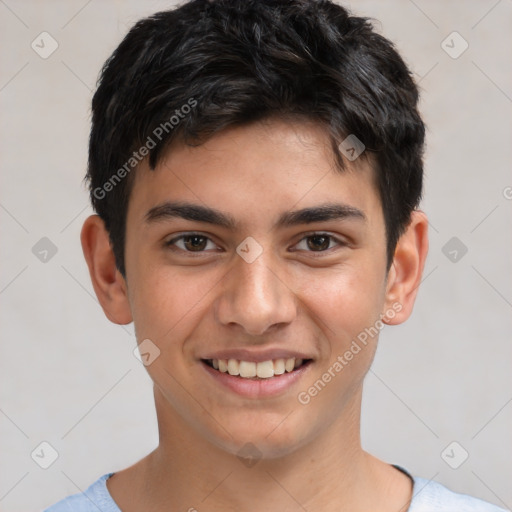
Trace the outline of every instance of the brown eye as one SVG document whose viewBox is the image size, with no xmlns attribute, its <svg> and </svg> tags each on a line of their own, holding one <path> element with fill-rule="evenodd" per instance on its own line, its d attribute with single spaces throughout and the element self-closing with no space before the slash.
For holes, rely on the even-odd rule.
<svg viewBox="0 0 512 512">
<path fill-rule="evenodd" d="M 189 235 L 183 237 L 183 242 L 186 249 L 190 251 L 200 251 L 204 250 L 207 244 L 208 240 L 206 237 L 199 235 Z"/>
<path fill-rule="evenodd" d="M 326 256 L 334 252 L 347 246 L 347 242 L 332 235 L 324 232 L 318 232 L 316 233 L 312 233 L 303 237 L 295 247 L 294 249 L 308 253 L 325 253 Z M 321 254 L 317 255 L 321 257 Z"/>
<path fill-rule="evenodd" d="M 328 249 L 330 244 L 331 237 L 324 235 L 314 235 L 307 238 L 307 245 L 310 250 L 315 251 L 323 251 Z"/>
<path fill-rule="evenodd" d="M 173 250 L 181 251 L 185 253 L 193 253 L 191 252 L 200 253 L 204 252 L 206 253 L 211 252 L 212 249 L 216 249 L 216 246 L 212 240 L 207 236 L 197 233 L 186 234 L 181 235 L 169 241 L 165 242 L 165 246 Z"/>
</svg>

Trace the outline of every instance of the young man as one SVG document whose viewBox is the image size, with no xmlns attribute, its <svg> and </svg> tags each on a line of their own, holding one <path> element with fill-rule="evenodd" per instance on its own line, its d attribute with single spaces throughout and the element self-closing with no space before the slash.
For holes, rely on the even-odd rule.
<svg viewBox="0 0 512 512">
<path fill-rule="evenodd" d="M 412 310 L 428 249 L 426 216 L 417 209 L 422 189 L 424 126 L 417 110 L 418 92 L 407 68 L 389 41 L 374 32 L 366 19 L 350 16 L 345 9 L 326 0 L 194 0 L 175 10 L 159 13 L 136 24 L 107 62 L 94 98 L 88 174 L 95 215 L 85 220 L 81 240 L 95 291 L 108 319 L 121 325 L 133 322 L 144 363 L 153 381 L 160 442 L 155 450 L 130 468 L 101 476 L 85 493 L 71 496 L 46 510 L 51 511 L 285 511 L 499 511 L 495 506 L 416 477 L 361 450 L 360 415 L 363 380 L 370 367 L 382 325 L 405 322 Z"/>
</svg>

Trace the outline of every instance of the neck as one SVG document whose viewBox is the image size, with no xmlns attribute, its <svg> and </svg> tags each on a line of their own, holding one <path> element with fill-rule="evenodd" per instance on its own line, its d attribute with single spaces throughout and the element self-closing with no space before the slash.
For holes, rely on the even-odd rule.
<svg viewBox="0 0 512 512">
<path fill-rule="evenodd" d="M 189 426 L 177 412 L 172 409 L 157 387 L 154 387 L 160 438 L 159 446 L 132 469 L 130 477 L 125 478 L 124 491 L 109 484 L 113 497 L 124 510 L 136 509 L 133 500 L 125 498 L 131 493 L 138 496 L 147 510 L 199 510 L 203 512 L 219 510 L 253 512 L 264 510 L 331 510 L 356 512 L 362 510 L 387 510 L 383 503 L 393 503 L 394 510 L 406 510 L 411 493 L 411 484 L 406 477 L 390 466 L 369 455 L 360 448 L 360 416 L 361 392 L 354 397 L 353 403 L 348 404 L 342 417 L 335 418 L 322 434 L 291 452 L 272 458 L 244 460 L 220 447 Z"/>
</svg>

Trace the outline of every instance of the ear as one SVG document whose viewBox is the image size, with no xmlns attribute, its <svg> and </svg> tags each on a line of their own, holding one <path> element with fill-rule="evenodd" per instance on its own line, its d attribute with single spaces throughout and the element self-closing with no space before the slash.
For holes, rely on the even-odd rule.
<svg viewBox="0 0 512 512">
<path fill-rule="evenodd" d="M 410 223 L 405 232 L 400 238 L 396 247 L 392 264 L 388 273 L 386 289 L 386 298 L 382 321 L 387 324 L 394 325 L 404 322 L 411 314 L 421 280 L 428 249 L 428 219 L 424 213 L 416 210 L 412 212 Z"/>
<path fill-rule="evenodd" d="M 127 291 L 126 281 L 116 267 L 114 255 L 107 230 L 102 219 L 97 215 L 92 215 L 87 218 L 82 228 L 81 235 L 81 242 L 83 251 L 88 267 L 93 286 L 97 297 L 107 318 L 117 324 L 127 324 L 133 321 Z"/>
</svg>

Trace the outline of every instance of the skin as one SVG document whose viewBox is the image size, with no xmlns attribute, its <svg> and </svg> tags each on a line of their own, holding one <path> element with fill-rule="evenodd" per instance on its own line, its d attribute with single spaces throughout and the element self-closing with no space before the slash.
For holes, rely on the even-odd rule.
<svg viewBox="0 0 512 512">
<path fill-rule="evenodd" d="M 108 319 L 121 325 L 133 321 L 138 342 L 149 338 L 161 353 L 147 368 L 153 381 L 160 440 L 158 447 L 138 463 L 113 475 L 107 482 L 109 492 L 124 512 L 139 510 L 260 511 L 406 511 L 413 487 L 407 476 L 362 450 L 360 440 L 361 386 L 375 354 L 377 335 L 306 405 L 301 404 L 296 396 L 317 381 L 349 347 L 356 336 L 392 310 L 382 321 L 397 325 L 410 317 L 428 250 L 426 215 L 413 211 L 408 229 L 399 240 L 392 265 L 387 271 L 385 225 L 370 160 L 358 158 L 341 173 L 335 166 L 326 130 L 317 124 L 270 120 L 222 131 L 202 145 L 193 148 L 175 142 L 154 172 L 143 161 L 137 171 L 128 207 L 125 254 L 126 280 L 117 270 L 102 220 L 94 215 L 85 220 L 81 238 L 94 289 Z M 214 383 L 198 359 L 208 351 L 235 348 L 291 347 L 309 354 L 314 360 L 309 369 L 289 391 L 274 398 L 250 399 L 241 397 Z M 148 211 L 166 201 L 182 201 L 214 208 L 232 216 L 237 223 L 234 229 L 178 218 L 162 218 L 149 224 L 144 218 Z M 361 211 L 365 218 L 352 217 L 284 227 L 274 225 L 282 212 L 339 202 Z M 238 245 L 250 235 L 264 250 L 254 262 L 248 263 L 235 252 Z M 173 246 L 165 243 L 190 231 L 208 237 L 201 252 L 182 240 Z M 261 458 L 250 468 L 236 456 L 248 441 L 257 447 Z M 331 234 L 327 248 L 312 233 Z"/>
</svg>

